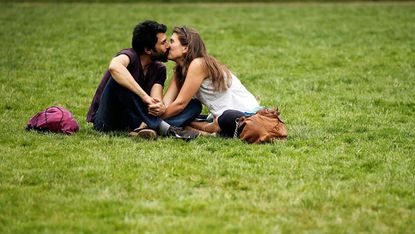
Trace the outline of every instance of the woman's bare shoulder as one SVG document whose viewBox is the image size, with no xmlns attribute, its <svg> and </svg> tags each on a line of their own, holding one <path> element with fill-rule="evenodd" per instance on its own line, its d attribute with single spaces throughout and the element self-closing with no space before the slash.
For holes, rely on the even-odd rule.
<svg viewBox="0 0 415 234">
<path fill-rule="evenodd" d="M 189 70 L 188 70 L 187 74 L 190 75 L 202 78 L 202 80 L 206 78 L 207 78 L 209 72 L 208 71 L 205 60 L 202 58 L 196 58 L 194 59 L 193 59 L 189 66 Z"/>
<path fill-rule="evenodd" d="M 204 78 L 205 77 L 208 71 L 207 69 L 205 60 L 202 58 L 201 57 L 193 59 L 189 66 L 188 71 L 193 73 L 204 74 Z"/>
<path fill-rule="evenodd" d="M 190 64 L 189 67 L 199 68 L 203 68 L 205 65 L 205 61 L 202 57 L 198 57 L 198 58 L 193 59 Z"/>
</svg>

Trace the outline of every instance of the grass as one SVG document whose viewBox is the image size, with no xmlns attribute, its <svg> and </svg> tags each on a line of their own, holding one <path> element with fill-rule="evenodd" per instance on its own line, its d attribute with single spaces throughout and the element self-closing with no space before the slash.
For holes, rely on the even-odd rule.
<svg viewBox="0 0 415 234">
<path fill-rule="evenodd" d="M 412 233 L 415 228 L 415 161 L 414 157 L 415 117 L 415 25 L 415 3 L 260 4 L 103 4 L 1 3 L 0 64 L 0 233 L 345 233 Z M 261 97 L 263 105 L 280 107 L 290 133 L 287 141 L 264 145 L 249 145 L 233 139 L 201 138 L 188 143 L 169 139 L 150 141 L 128 138 L 125 133 L 103 134 L 93 131 L 84 119 L 95 89 L 110 59 L 119 49 L 129 47 L 131 30 L 136 23 L 147 18 L 155 19 L 169 26 L 184 25 L 196 27 L 204 38 L 210 53 L 228 65 L 254 94 Z M 30 116 L 51 105 L 61 105 L 72 111 L 82 129 L 75 135 L 40 134 L 23 130 Z M 173 64 L 168 63 L 170 77 Z"/>
</svg>

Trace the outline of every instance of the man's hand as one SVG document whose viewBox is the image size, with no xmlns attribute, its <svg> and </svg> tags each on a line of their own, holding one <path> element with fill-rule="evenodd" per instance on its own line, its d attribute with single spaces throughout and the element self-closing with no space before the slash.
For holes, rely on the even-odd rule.
<svg viewBox="0 0 415 234">
<path fill-rule="evenodd" d="M 153 115 L 154 116 L 159 116 L 163 115 L 166 109 L 166 107 L 163 102 L 159 100 L 154 98 L 154 99 L 158 101 L 158 102 L 154 104 L 150 104 L 148 107 L 149 114 Z"/>
<path fill-rule="evenodd" d="M 143 102 L 147 105 L 149 106 L 152 105 L 156 104 L 161 101 L 157 99 L 150 96 L 147 96 L 144 100 L 143 98 Z"/>
</svg>

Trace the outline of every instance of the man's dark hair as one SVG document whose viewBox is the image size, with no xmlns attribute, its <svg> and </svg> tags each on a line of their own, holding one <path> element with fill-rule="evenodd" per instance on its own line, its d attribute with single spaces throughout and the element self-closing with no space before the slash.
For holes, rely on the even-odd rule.
<svg viewBox="0 0 415 234">
<path fill-rule="evenodd" d="M 160 24 L 155 21 L 150 20 L 146 20 L 136 25 L 133 31 L 132 44 L 132 46 L 136 53 L 140 55 L 144 53 L 144 48 L 150 49 L 154 49 L 158 39 L 157 38 L 157 34 L 160 33 L 166 33 L 167 29 L 167 28 L 164 24 Z"/>
</svg>

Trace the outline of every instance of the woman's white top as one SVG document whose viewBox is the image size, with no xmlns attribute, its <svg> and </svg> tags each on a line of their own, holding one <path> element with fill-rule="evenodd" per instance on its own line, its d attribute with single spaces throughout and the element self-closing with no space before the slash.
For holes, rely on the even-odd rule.
<svg viewBox="0 0 415 234">
<path fill-rule="evenodd" d="M 259 105 L 256 99 L 243 85 L 237 77 L 233 73 L 232 76 L 231 86 L 224 91 L 215 91 L 210 78 L 204 79 L 199 89 L 196 94 L 196 96 L 209 110 L 215 117 L 221 116 L 223 112 L 227 110 L 237 110 L 243 112 L 251 112 L 254 110 L 259 108 Z"/>
</svg>

